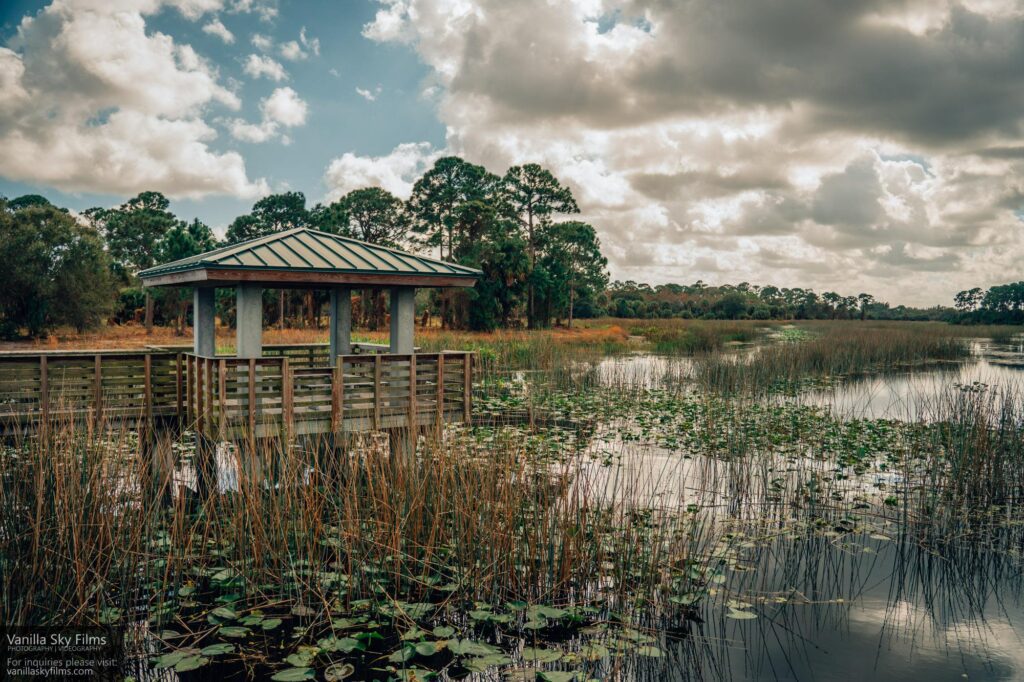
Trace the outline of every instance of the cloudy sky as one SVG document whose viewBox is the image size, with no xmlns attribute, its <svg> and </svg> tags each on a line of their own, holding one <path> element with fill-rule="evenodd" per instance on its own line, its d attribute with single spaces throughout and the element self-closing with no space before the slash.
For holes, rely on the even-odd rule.
<svg viewBox="0 0 1024 682">
<path fill-rule="evenodd" d="M 0 194 L 42 193 L 71 208 L 116 204 L 143 189 L 163 191 L 181 217 L 198 216 L 220 230 L 268 191 L 302 190 L 311 202 L 330 200 L 354 188 L 377 184 L 401 196 L 438 154 L 455 153 L 500 173 L 514 163 L 541 162 L 573 189 L 586 219 L 599 230 L 614 278 L 652 282 L 749 282 L 873 293 L 886 300 L 916 305 L 947 304 L 958 289 L 1024 279 L 1024 0 L 633 0 L 367 0 L 280 2 L 272 0 L 3 0 L 0 20 Z"/>
</svg>

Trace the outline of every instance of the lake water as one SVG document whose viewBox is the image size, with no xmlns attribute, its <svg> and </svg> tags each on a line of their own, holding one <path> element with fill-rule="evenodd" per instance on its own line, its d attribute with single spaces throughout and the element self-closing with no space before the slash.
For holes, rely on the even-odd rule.
<svg viewBox="0 0 1024 682">
<path fill-rule="evenodd" d="M 954 538 L 939 548 L 911 532 L 825 534 L 820 537 L 780 538 L 756 545 L 744 554 L 745 572 L 727 572 L 729 595 L 742 595 L 758 614 L 755 620 L 732 620 L 720 605 L 697 609 L 697 617 L 665 637 L 666 659 L 636 662 L 636 669 L 620 674 L 624 679 L 661 680 L 817 680 L 827 682 L 933 680 L 1024 680 L 1024 563 L 1021 559 L 1022 532 L 1012 523 L 986 542 L 1000 543 L 1000 552 L 991 551 L 977 538 Z M 824 407 L 845 418 L 926 419 L 932 407 L 953 389 L 979 384 L 1002 390 L 1024 390 L 1024 344 L 974 340 L 969 359 L 913 372 L 888 373 L 850 380 L 796 397 L 799 402 Z M 592 447 L 599 456 L 580 475 L 594 496 L 638 507 L 660 498 L 668 509 L 689 503 L 714 507 L 726 518 L 739 506 L 730 502 L 730 484 L 748 464 L 693 457 L 645 444 L 623 442 L 601 432 Z M 689 359 L 636 354 L 602 361 L 594 368 L 600 383 L 641 388 L 678 385 L 686 381 Z M 806 462 L 807 469 L 829 467 L 825 462 Z"/>
<path fill-rule="evenodd" d="M 993 388 L 1019 391 L 1024 389 L 1024 348 L 1019 340 L 1013 343 L 997 343 L 986 340 L 977 340 L 970 343 L 972 356 L 966 361 L 948 363 L 923 371 L 887 373 L 848 380 L 828 389 L 810 392 L 800 397 L 805 402 L 829 407 L 836 413 L 849 417 L 912 420 L 925 416 L 935 402 L 952 388 L 980 384 Z"/>
</svg>

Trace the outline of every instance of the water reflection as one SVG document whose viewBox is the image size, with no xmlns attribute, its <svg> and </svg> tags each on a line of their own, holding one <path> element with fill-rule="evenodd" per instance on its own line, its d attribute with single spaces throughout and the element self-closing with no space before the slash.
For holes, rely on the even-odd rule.
<svg viewBox="0 0 1024 682">
<path fill-rule="evenodd" d="M 980 385 L 1013 390 L 1024 385 L 1024 351 L 1020 342 L 998 343 L 986 340 L 978 340 L 971 343 L 971 359 L 962 362 L 940 364 L 929 369 L 903 373 L 890 372 L 847 380 L 827 389 L 811 391 L 800 396 L 800 400 L 808 404 L 830 407 L 835 414 L 853 418 L 883 418 L 913 421 L 927 414 L 936 400 L 952 387 Z"/>
<path fill-rule="evenodd" d="M 671 668 L 667 679 L 878 681 L 983 679 L 988 680 L 1024 680 L 1024 655 L 1019 570 L 999 576 L 1000 560 L 958 565 L 962 557 L 936 556 L 933 550 L 910 542 L 866 542 L 869 553 L 841 543 L 813 541 L 779 542 L 762 552 L 745 588 L 751 593 L 797 595 L 803 598 L 762 606 L 758 620 L 736 621 L 713 613 L 704 615 L 704 622 L 694 627 L 690 638 L 672 646 L 674 660 L 686 662 L 687 668 Z"/>
<path fill-rule="evenodd" d="M 688 622 L 664 630 L 665 659 L 633 661 L 611 677 L 644 680 L 820 680 L 825 682 L 931 680 L 1024 680 L 1024 571 L 1022 526 L 1013 522 L 987 529 L 983 538 L 959 528 L 918 528 L 904 520 L 899 524 L 888 522 L 886 535 L 865 530 L 821 533 L 780 531 L 768 541 L 739 542 L 743 570 L 727 570 L 727 580 Z M 781 530 L 787 514 L 748 492 L 765 488 L 749 480 L 779 472 L 771 463 L 728 462 L 616 439 L 613 423 L 600 430 L 591 445 L 592 456 L 576 473 L 594 498 L 627 506 L 700 507 L 717 519 L 776 519 Z M 829 388 L 807 392 L 795 399 L 850 417 L 914 420 L 926 417 L 952 387 L 978 384 L 1012 391 L 1024 388 L 1024 348 L 1019 338 L 1012 343 L 973 340 L 970 359 L 912 372 L 894 372 L 846 381 Z M 636 354 L 604 360 L 591 368 L 598 384 L 635 389 L 683 387 L 691 365 L 686 358 Z M 741 599 L 759 614 L 753 621 L 727 618 L 726 599 Z M 789 461 L 790 474 L 827 473 L 829 462 Z M 842 482 L 845 492 L 866 492 L 880 483 L 867 478 Z M 871 517 L 866 524 L 887 522 Z"/>
</svg>

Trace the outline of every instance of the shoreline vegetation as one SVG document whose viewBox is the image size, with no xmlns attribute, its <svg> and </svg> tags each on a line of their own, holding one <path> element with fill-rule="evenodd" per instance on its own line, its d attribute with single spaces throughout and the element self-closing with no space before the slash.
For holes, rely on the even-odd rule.
<svg viewBox="0 0 1024 682">
<path fill-rule="evenodd" d="M 501 176 L 457 157 L 442 157 L 415 182 L 411 197 L 404 202 L 381 188 L 357 189 L 329 204 L 307 207 L 304 193 L 292 191 L 266 196 L 230 223 L 222 240 L 197 217 L 188 223 L 169 210 L 170 201 L 159 192 L 145 191 L 114 208 L 93 207 L 75 215 L 38 194 L 0 200 L 0 259 L 9 265 L 10 286 L 0 291 L 0 340 L 40 339 L 63 325 L 84 332 L 112 324 L 140 323 L 151 333 L 159 326 L 174 327 L 182 336 L 193 312 L 186 290 L 143 288 L 137 274 L 145 269 L 296 228 L 309 228 L 385 247 L 407 250 L 481 271 L 472 291 L 420 292 L 417 310 L 446 328 L 490 332 L 523 324 L 532 331 L 609 317 L 650 321 L 645 327 L 664 331 L 664 320 L 785 322 L 789 320 L 936 321 L 966 324 L 1024 323 L 1024 281 L 964 290 L 953 296 L 953 305 L 918 308 L 889 304 L 866 292 L 851 294 L 746 282 L 710 284 L 703 282 L 657 284 L 611 280 L 597 233 L 591 225 L 571 218 L 580 212 L 570 190 L 549 171 L 535 164 L 511 167 Z M 328 302 L 327 291 L 264 290 L 263 316 L 279 328 L 316 329 Z M 366 329 L 384 328 L 387 292 L 365 289 L 353 303 L 354 318 Z M 226 289 L 216 296 L 217 315 L 226 320 L 233 318 L 235 301 Z M 675 351 L 682 340 L 664 337 L 665 348 Z M 701 350 L 702 339 L 693 337 L 688 350 Z"/>
<path fill-rule="evenodd" d="M 440 440 L 422 439 L 415 459 L 392 458 L 378 433 L 340 444 L 327 439 L 246 443 L 218 451 L 221 491 L 204 499 L 190 492 L 197 462 L 188 433 L 159 443 L 153 460 L 144 457 L 135 432 L 67 424 L 0 450 L 0 618 L 7 624 L 73 623 L 128 627 L 139 678 L 170 668 L 186 679 L 262 678 L 420 680 L 502 673 L 529 680 L 659 679 L 682 659 L 712 670 L 728 656 L 696 633 L 748 624 L 747 646 L 756 647 L 757 628 L 812 606 L 779 584 L 768 567 L 791 562 L 845 562 L 844 556 L 910 546 L 948 558 L 950 571 L 978 571 L 972 548 L 985 547 L 990 559 L 1019 574 L 1024 470 L 1024 403 L 1019 387 L 948 387 L 929 399 L 916 420 L 846 419 L 825 408 L 774 400 L 767 394 L 799 391 L 803 383 L 963 360 L 979 331 L 1008 342 L 1015 329 L 862 321 L 791 323 L 621 320 L 591 320 L 578 329 L 489 333 L 420 330 L 416 341 L 427 352 L 440 348 L 476 350 L 481 360 L 475 388 L 481 413 L 500 416 L 528 405 L 561 416 L 564 426 L 530 428 L 500 420 L 447 430 Z M 675 369 L 645 387 L 614 373 L 602 380 L 592 376 L 602 358 L 628 357 L 655 352 Z M 628 475 L 631 466 L 655 452 L 681 463 L 679 473 Z M 156 338 L 129 333 L 64 339 L 57 348 Z M 836 583 L 829 610 L 853 599 Z M 305 333 L 302 342 L 322 341 L 322 334 Z"/>
</svg>

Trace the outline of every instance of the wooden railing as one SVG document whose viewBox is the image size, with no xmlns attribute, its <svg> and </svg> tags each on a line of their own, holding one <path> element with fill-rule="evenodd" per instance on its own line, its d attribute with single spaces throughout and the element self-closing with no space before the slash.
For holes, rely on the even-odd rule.
<svg viewBox="0 0 1024 682">
<path fill-rule="evenodd" d="M 220 439 L 320 433 L 341 433 L 426 425 L 471 419 L 473 353 L 442 352 L 436 353 L 352 355 L 340 356 L 332 367 L 293 366 L 290 357 L 249 359 L 203 357 L 190 354 L 185 356 L 186 384 L 186 420 L 200 433 Z"/>
<path fill-rule="evenodd" d="M 182 414 L 184 396 L 182 379 L 183 355 L 178 353 L 147 351 L 67 351 L 63 352 L 13 352 L 0 355 L 0 433 L 8 434 L 31 429 L 59 420 L 73 420 L 98 425 L 103 423 L 151 421 L 158 417 L 175 417 Z"/>
<path fill-rule="evenodd" d="M 330 348 L 328 343 L 315 343 L 313 344 L 263 344 L 262 349 L 263 358 L 289 357 L 293 367 L 325 367 L 330 365 Z M 352 344 L 352 354 L 361 355 L 381 353 L 385 354 L 389 353 L 389 346 L 385 344 L 379 344 L 358 342 Z M 151 350 L 186 354 L 192 352 L 192 345 L 171 345 L 151 346 Z"/>
<path fill-rule="evenodd" d="M 326 345 L 283 347 L 280 355 L 255 359 L 209 358 L 167 350 L 121 351 L 0 352 L 0 434 L 25 433 L 64 419 L 93 426 L 152 423 L 162 419 L 216 438 L 349 432 L 470 420 L 473 354 L 458 352 L 398 354 L 361 354 L 341 356 L 330 366 Z"/>
<path fill-rule="evenodd" d="M 259 437 L 282 434 L 339 433 L 402 427 L 411 427 L 455 421 L 468 421 L 471 412 L 473 353 L 443 352 L 435 353 L 339 355 L 333 367 L 294 367 L 292 357 L 232 358 L 185 354 L 185 420 L 200 433 L 219 438 Z"/>
</svg>

